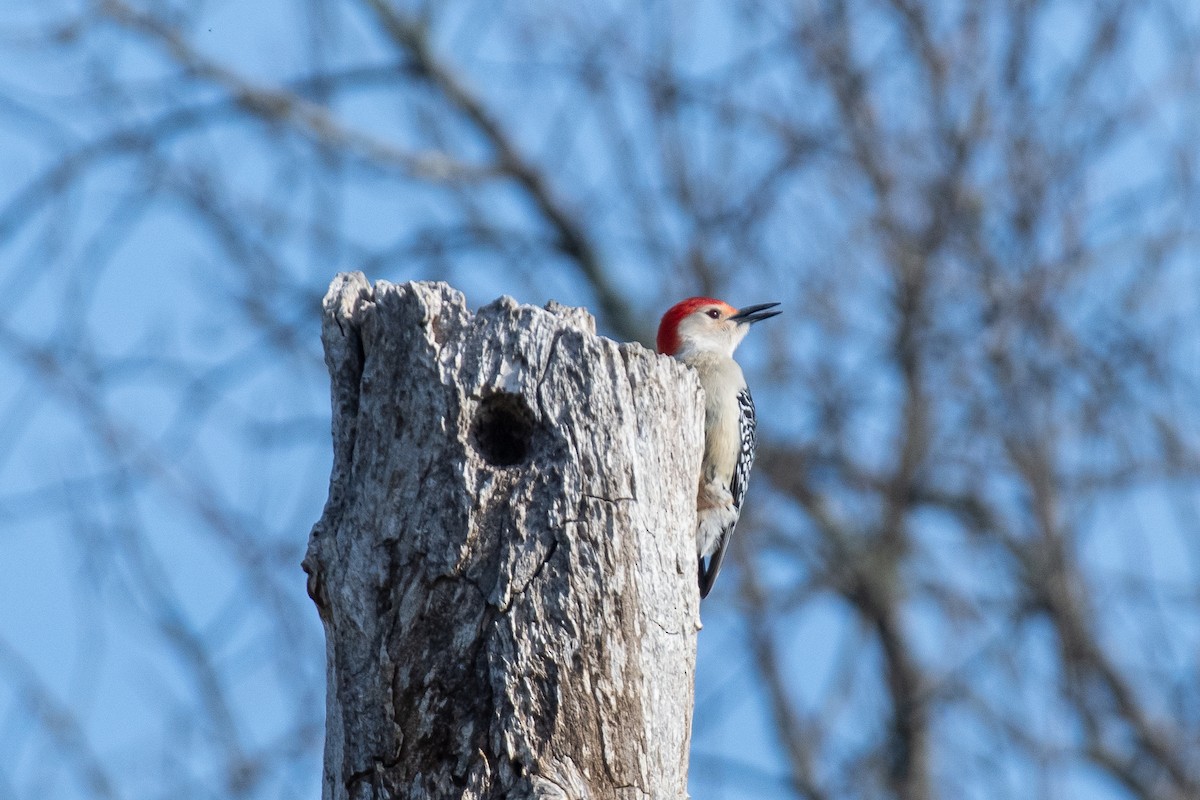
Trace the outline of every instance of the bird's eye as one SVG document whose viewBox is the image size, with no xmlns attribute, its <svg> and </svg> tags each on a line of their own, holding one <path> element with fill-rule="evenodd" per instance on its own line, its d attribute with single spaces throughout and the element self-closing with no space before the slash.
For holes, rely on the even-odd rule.
<svg viewBox="0 0 1200 800">
<path fill-rule="evenodd" d="M 709 317 L 715 320 L 720 318 L 720 312 L 716 309 L 712 309 L 707 312 L 707 314 Z"/>
</svg>

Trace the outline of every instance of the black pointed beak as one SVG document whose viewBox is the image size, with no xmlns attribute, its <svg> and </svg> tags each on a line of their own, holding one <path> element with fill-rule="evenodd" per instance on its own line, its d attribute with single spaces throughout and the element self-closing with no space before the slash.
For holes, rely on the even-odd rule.
<svg viewBox="0 0 1200 800">
<path fill-rule="evenodd" d="M 770 311 L 766 310 L 780 305 L 779 301 L 770 303 L 758 304 L 739 309 L 733 316 L 728 318 L 740 324 L 743 323 L 752 324 L 775 316 L 781 313 L 781 311 Z"/>
</svg>

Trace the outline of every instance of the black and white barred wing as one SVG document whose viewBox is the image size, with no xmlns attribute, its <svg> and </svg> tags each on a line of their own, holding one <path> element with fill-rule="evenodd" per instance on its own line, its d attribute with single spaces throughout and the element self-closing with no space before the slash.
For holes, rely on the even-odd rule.
<svg viewBox="0 0 1200 800">
<path fill-rule="evenodd" d="M 735 507 L 740 512 L 756 450 L 756 413 L 752 397 L 748 388 L 738 394 L 740 449 L 730 489 Z"/>
</svg>

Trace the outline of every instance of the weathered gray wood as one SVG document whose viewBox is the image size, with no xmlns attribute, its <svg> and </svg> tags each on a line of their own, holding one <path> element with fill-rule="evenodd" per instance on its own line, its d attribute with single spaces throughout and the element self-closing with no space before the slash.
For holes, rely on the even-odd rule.
<svg viewBox="0 0 1200 800">
<path fill-rule="evenodd" d="M 305 569 L 326 630 L 328 681 L 324 798 L 677 798 L 685 796 L 698 610 L 694 529 L 703 413 L 699 384 L 687 369 L 642 347 L 598 338 L 588 313 L 554 304 L 544 310 L 502 298 L 471 315 L 457 291 L 440 283 L 369 284 L 360 273 L 338 275 L 325 298 L 323 336 L 332 383 L 334 460 L 328 503 L 311 536 Z"/>
</svg>

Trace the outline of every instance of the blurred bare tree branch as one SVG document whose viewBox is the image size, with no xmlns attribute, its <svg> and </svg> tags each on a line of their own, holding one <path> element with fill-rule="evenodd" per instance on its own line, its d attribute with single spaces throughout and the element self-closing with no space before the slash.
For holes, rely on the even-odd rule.
<svg viewBox="0 0 1200 800">
<path fill-rule="evenodd" d="M 80 797 L 293 795 L 314 792 L 322 727 L 320 632 L 296 568 L 328 474 L 327 399 L 316 331 L 317 301 L 335 270 L 363 268 L 374 277 L 448 279 L 479 303 L 502 293 L 588 305 L 611 336 L 647 340 L 660 310 L 689 293 L 784 302 L 788 316 L 767 348 L 746 354 L 761 416 L 761 455 L 733 578 L 705 607 L 692 770 L 697 796 L 837 798 L 1200 797 L 1200 605 L 1198 389 L 1200 16 L 1185 0 L 932 3 L 919 0 L 586 4 L 285 0 L 258 7 L 115 0 L 50 1 L 0 23 L 9 58 L 0 69 L 0 281 L 12 310 L 0 325 L 0 517 L 14 544 L 43 536 L 65 545 L 51 584 L 74 598 L 80 637 L 63 669 L 28 634 L 0 626 L 0 704 L 16 733 L 0 758 L 0 795 L 37 798 L 68 786 Z M 144 721 L 130 740 L 111 713 L 133 702 Z"/>
</svg>

